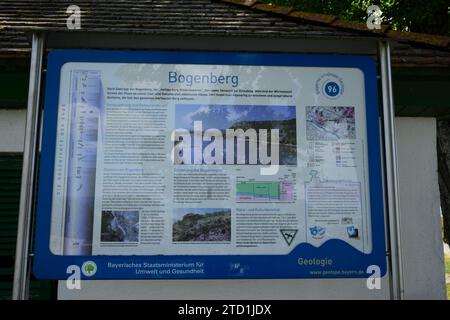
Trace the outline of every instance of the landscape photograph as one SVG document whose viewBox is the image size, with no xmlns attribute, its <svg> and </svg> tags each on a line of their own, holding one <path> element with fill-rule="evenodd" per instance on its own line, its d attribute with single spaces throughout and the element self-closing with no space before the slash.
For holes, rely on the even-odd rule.
<svg viewBox="0 0 450 320">
<path fill-rule="evenodd" d="M 296 107 L 281 105 L 274 106 L 262 105 L 218 105 L 180 104 L 175 107 L 175 130 L 185 130 L 189 132 L 190 136 L 191 159 L 184 158 L 183 162 L 177 164 L 190 164 L 194 163 L 193 159 L 199 151 L 203 151 L 214 139 L 203 139 L 204 132 L 210 129 L 219 130 L 222 134 L 221 146 L 222 150 L 221 164 L 265 164 L 261 157 L 261 140 L 260 133 L 264 128 L 268 135 L 264 142 L 267 142 L 267 150 L 263 150 L 267 156 L 272 157 L 272 135 L 274 130 L 278 130 L 278 138 L 276 142 L 278 149 L 278 163 L 269 162 L 270 164 L 291 165 L 297 165 Z M 239 156 L 245 159 L 245 163 L 238 163 L 238 142 L 235 136 L 230 135 L 230 131 L 237 133 L 239 129 L 246 133 L 245 140 L 245 153 Z M 227 154 L 230 150 L 234 152 L 234 159 L 232 163 L 227 162 Z M 202 141 L 202 145 L 195 145 L 196 135 Z M 197 131 L 194 125 L 201 123 L 201 132 Z M 256 150 L 255 154 L 249 154 L 252 147 Z M 175 140 L 175 146 L 181 141 Z"/>
<path fill-rule="evenodd" d="M 178 208 L 174 210 L 173 234 L 172 238 L 174 242 L 227 242 L 231 241 L 231 209 L 227 208 Z"/>
<path fill-rule="evenodd" d="M 114 211 L 106 210 L 102 211 L 101 226 L 101 242 L 138 242 L 139 238 L 139 211 Z"/>
</svg>

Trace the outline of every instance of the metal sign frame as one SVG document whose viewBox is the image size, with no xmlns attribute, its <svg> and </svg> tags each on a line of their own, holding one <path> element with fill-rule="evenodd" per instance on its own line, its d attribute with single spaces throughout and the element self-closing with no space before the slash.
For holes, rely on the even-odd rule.
<svg viewBox="0 0 450 320">
<path fill-rule="evenodd" d="M 372 59 L 364 56 L 310 55 L 275 53 L 198 52 L 186 51 L 180 52 L 140 51 L 58 50 L 54 50 L 49 55 L 46 90 L 45 109 L 42 155 L 36 227 L 37 231 L 35 256 L 34 273 L 37 277 L 45 279 L 66 279 L 66 268 L 71 265 L 81 266 L 85 261 L 93 261 L 97 266 L 97 272 L 88 279 L 152 279 L 156 278 L 175 279 L 224 279 L 249 278 L 262 279 L 289 278 L 367 278 L 366 270 L 369 265 L 379 265 L 382 277 L 386 271 L 381 172 L 381 158 L 377 151 L 380 149 L 376 76 L 376 66 Z M 53 184 L 56 134 L 55 127 L 57 120 L 59 100 L 55 93 L 59 91 L 62 66 L 70 62 L 104 63 L 109 62 L 131 63 L 233 65 L 335 68 L 358 68 L 364 76 L 364 89 L 368 153 L 367 157 L 369 173 L 372 243 L 373 248 L 371 253 L 364 254 L 339 240 L 331 239 L 318 248 L 302 242 L 287 255 L 258 254 L 250 255 L 223 254 L 219 255 L 179 255 L 126 256 L 122 255 L 64 256 L 52 254 L 49 249 L 52 200 L 48 195 L 53 194 Z M 158 275 L 144 273 L 136 274 L 133 268 L 124 268 L 110 269 L 108 265 L 124 263 L 143 265 L 149 261 L 162 265 L 178 264 L 183 265 L 204 265 L 204 273 L 184 274 L 180 269 L 178 274 Z M 325 266 L 312 265 L 299 267 L 297 261 L 299 256 L 308 259 L 332 259 L 334 264 Z M 238 263 L 248 270 L 244 273 L 231 270 L 229 266 Z M 274 268 L 280 265 L 284 268 Z"/>
<path fill-rule="evenodd" d="M 30 248 L 32 220 L 34 208 L 33 206 L 35 186 L 37 147 L 40 135 L 39 130 L 40 109 L 39 105 L 42 74 L 42 62 L 45 50 L 45 34 L 34 33 L 32 37 L 32 53 L 30 71 L 30 85 L 28 103 L 24 154 L 24 158 L 19 215 L 19 219 L 14 280 L 13 299 L 28 299 L 28 286 L 30 271 L 29 259 L 32 254 Z M 391 299 L 403 299 L 403 288 L 401 258 L 400 230 L 398 192 L 398 181 L 396 148 L 395 139 L 394 112 L 390 58 L 390 47 L 387 41 L 379 40 L 379 55 L 383 102 L 382 125 L 383 146 L 385 177 L 385 194 L 386 214 L 389 218 L 387 234 L 389 239 L 387 256 L 389 260 L 389 270 L 391 286 Z"/>
</svg>

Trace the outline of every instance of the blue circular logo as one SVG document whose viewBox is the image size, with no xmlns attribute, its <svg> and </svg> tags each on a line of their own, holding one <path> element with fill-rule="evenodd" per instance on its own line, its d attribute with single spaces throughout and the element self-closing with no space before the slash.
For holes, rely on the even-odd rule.
<svg viewBox="0 0 450 320">
<path fill-rule="evenodd" d="M 335 97 L 339 95 L 340 91 L 340 87 L 336 82 L 330 81 L 324 84 L 324 92 L 327 96 L 331 97 Z"/>
<path fill-rule="evenodd" d="M 337 75 L 333 73 L 325 73 L 320 76 L 316 81 L 315 86 L 315 91 L 317 95 L 321 95 L 328 99 L 332 99 L 333 100 L 337 99 L 344 94 L 344 83 L 342 78 Z"/>
</svg>

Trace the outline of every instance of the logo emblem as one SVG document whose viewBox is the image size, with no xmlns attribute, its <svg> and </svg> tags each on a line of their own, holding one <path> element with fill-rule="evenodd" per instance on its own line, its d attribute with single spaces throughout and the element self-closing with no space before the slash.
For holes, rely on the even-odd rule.
<svg viewBox="0 0 450 320">
<path fill-rule="evenodd" d="M 95 274 L 97 270 L 97 266 L 95 262 L 91 261 L 87 261 L 83 263 L 81 270 L 84 276 L 85 275 L 86 277 L 90 277 L 94 275 L 96 275 Z"/>
<path fill-rule="evenodd" d="M 341 224 L 351 224 L 353 221 L 353 219 L 349 217 L 344 217 L 342 218 L 341 219 Z"/>
<path fill-rule="evenodd" d="M 280 229 L 280 231 L 284 239 L 288 245 L 289 246 L 290 246 L 294 239 L 298 231 L 297 229 Z"/>
<path fill-rule="evenodd" d="M 347 233 L 350 238 L 358 238 L 358 229 L 353 226 L 348 226 L 347 229 Z"/>
<path fill-rule="evenodd" d="M 321 239 L 323 238 L 325 234 L 326 228 L 318 226 L 314 226 L 314 227 L 309 228 L 311 236 L 315 239 Z"/>
<path fill-rule="evenodd" d="M 340 87 L 337 83 L 333 81 L 330 81 L 324 84 L 323 92 L 328 96 L 331 97 L 336 97 L 340 92 Z"/>
<path fill-rule="evenodd" d="M 317 95 L 321 95 L 329 99 L 335 100 L 339 98 L 344 92 L 344 84 L 342 78 L 337 75 L 333 73 L 325 73 L 318 78 L 315 85 L 316 93 Z"/>
</svg>

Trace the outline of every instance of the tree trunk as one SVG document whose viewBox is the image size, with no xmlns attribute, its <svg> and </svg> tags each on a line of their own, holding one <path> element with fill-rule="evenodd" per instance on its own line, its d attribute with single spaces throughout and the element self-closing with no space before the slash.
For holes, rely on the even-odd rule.
<svg viewBox="0 0 450 320">
<path fill-rule="evenodd" d="M 450 236 L 450 120 L 437 120 L 437 147 L 438 167 L 439 183 L 441 207 L 443 218 L 443 223 L 444 241 L 449 244 Z"/>
</svg>

